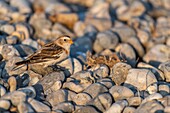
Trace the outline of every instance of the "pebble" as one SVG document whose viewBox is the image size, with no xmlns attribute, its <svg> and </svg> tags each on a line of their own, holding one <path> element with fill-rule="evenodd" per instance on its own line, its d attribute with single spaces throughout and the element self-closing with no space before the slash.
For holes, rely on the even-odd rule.
<svg viewBox="0 0 170 113">
<path fill-rule="evenodd" d="M 116 34 L 115 34 L 111 31 L 103 31 L 105 32 L 101 32 L 97 34 L 96 39 L 94 43 L 94 44 L 93 48 L 95 52 L 100 52 L 105 49 L 114 49 L 117 45 L 119 43 L 119 39 Z M 98 48 L 103 48 L 99 50 Z"/>
<path fill-rule="evenodd" d="M 43 77 L 37 84 L 41 85 L 43 88 L 44 93 L 47 95 L 53 92 L 57 91 L 57 89 L 60 89 L 62 85 L 62 83 L 66 78 L 65 79 L 65 74 L 62 72 L 55 72 L 51 73 Z M 57 84 L 57 88 L 56 86 Z M 62 82 L 59 82 L 60 81 Z"/>
<path fill-rule="evenodd" d="M 0 85 L 0 95 L 1 97 L 6 94 L 7 91 L 6 90 L 4 86 Z"/>
<path fill-rule="evenodd" d="M 112 104 L 110 108 L 106 111 L 103 113 L 121 113 L 126 106 L 128 106 L 128 102 L 125 100 L 121 100 L 119 101 L 118 101 Z"/>
<path fill-rule="evenodd" d="M 161 80 L 159 81 L 165 80 L 165 77 L 163 72 L 159 69 L 155 68 L 155 67 L 143 62 L 139 62 L 137 65 L 137 67 L 142 68 L 148 69 L 156 76 L 157 80 Z"/>
<path fill-rule="evenodd" d="M 36 93 L 35 89 L 31 86 L 27 86 L 29 87 L 19 88 L 18 91 L 20 91 L 24 92 L 27 96 L 28 97 L 35 98 L 36 97 Z"/>
<path fill-rule="evenodd" d="M 121 62 L 116 63 L 111 69 L 111 73 L 110 76 L 117 86 L 118 85 L 119 85 L 125 82 L 126 78 L 128 74 L 128 72 L 131 68 L 132 67 L 128 64 Z"/>
<path fill-rule="evenodd" d="M 75 111 L 73 112 L 76 113 L 100 113 L 100 112 L 96 110 L 93 106 L 84 106 L 86 107 L 82 107 L 78 109 Z"/>
<path fill-rule="evenodd" d="M 14 44 L 17 44 L 18 38 L 19 37 L 13 36 L 10 36 L 6 37 L 7 44 L 12 44 L 10 45 Z"/>
<path fill-rule="evenodd" d="M 32 47 L 36 49 L 39 49 L 40 48 L 38 43 L 34 40 L 30 39 L 32 38 L 28 38 L 22 41 L 23 46 L 24 45 L 27 45 Z"/>
<path fill-rule="evenodd" d="M 9 109 L 11 105 L 10 101 L 1 99 L 0 102 L 0 109 L 3 110 L 8 110 Z"/>
<path fill-rule="evenodd" d="M 8 34 L 10 34 L 14 32 L 15 31 L 15 27 L 14 26 L 9 24 L 5 24 L 5 25 L 0 26 L 0 30 Z"/>
<path fill-rule="evenodd" d="M 75 23 L 73 29 L 76 35 L 76 36 L 80 37 L 84 35 L 85 34 L 84 31 L 85 33 L 85 28 L 88 26 L 84 25 L 86 24 L 81 21 L 79 21 Z"/>
<path fill-rule="evenodd" d="M 92 98 L 89 94 L 85 93 L 79 93 L 74 96 L 76 97 L 73 97 L 73 102 L 74 102 L 78 105 L 86 105 Z"/>
<path fill-rule="evenodd" d="M 2 46 L 2 48 L 1 53 L 4 59 L 7 60 L 8 60 L 16 56 L 20 56 L 19 51 L 18 53 L 17 49 L 15 49 L 12 45 L 6 44 Z"/>
<path fill-rule="evenodd" d="M 158 88 L 159 93 L 163 96 L 165 96 L 169 94 L 170 93 L 170 89 L 168 83 L 167 85 L 165 84 L 161 84 L 163 85 L 159 85 Z"/>
<path fill-rule="evenodd" d="M 137 58 L 135 51 L 132 46 L 127 43 L 122 43 L 118 45 L 115 49 L 115 51 L 119 53 L 123 60 L 124 58 L 127 62 L 129 64 L 134 67 L 136 64 L 136 56 Z"/>
<path fill-rule="evenodd" d="M 164 73 L 165 79 L 166 82 L 170 82 L 170 75 L 169 77 L 170 73 L 170 61 L 169 60 L 165 62 L 160 64 L 158 68 Z"/>
<path fill-rule="evenodd" d="M 11 92 L 15 91 L 17 88 L 17 81 L 15 77 L 13 76 L 12 76 L 8 78 L 8 82 L 10 89 L 9 88 L 10 92 Z"/>
<path fill-rule="evenodd" d="M 129 98 L 134 96 L 134 93 L 132 92 L 133 91 L 128 88 L 123 86 L 112 86 L 109 90 L 109 92 L 113 97 L 115 101 L 121 100 L 124 99 Z"/>
<path fill-rule="evenodd" d="M 35 112 L 29 104 L 25 102 L 21 102 L 17 107 L 18 112 L 20 113 L 31 112 Z"/>
<path fill-rule="evenodd" d="M 93 98 L 100 94 L 101 93 L 108 92 L 108 90 L 105 86 L 98 83 L 95 83 L 86 88 L 83 92 L 88 94 L 92 96 Z"/>
<path fill-rule="evenodd" d="M 53 110 L 60 110 L 64 112 L 70 113 L 74 111 L 75 109 L 74 105 L 70 102 L 64 102 L 62 103 L 61 103 L 53 107 Z"/>
<path fill-rule="evenodd" d="M 123 113 L 134 113 L 136 109 L 133 107 L 128 107 L 130 106 L 126 107 L 125 107 L 123 111 Z"/>
<path fill-rule="evenodd" d="M 143 58 L 144 61 L 154 66 L 154 67 L 158 67 L 159 65 L 160 64 L 169 60 L 169 56 L 170 52 L 169 54 L 170 48 L 170 47 L 162 44 L 157 44 L 159 45 L 156 45 L 147 52 Z"/>
<path fill-rule="evenodd" d="M 150 100 L 152 101 L 149 101 L 140 105 L 136 110 L 135 113 L 143 113 L 141 112 L 146 113 L 153 113 L 159 111 L 159 112 L 163 112 L 163 106 L 154 100 Z"/>
<path fill-rule="evenodd" d="M 28 98 L 28 102 L 33 108 L 36 112 L 47 112 L 51 111 L 50 107 L 44 104 L 43 103 L 36 100 L 32 98 Z"/>
<path fill-rule="evenodd" d="M 140 97 L 131 97 L 127 99 L 127 101 L 129 105 L 130 106 L 134 106 L 132 107 L 139 106 L 140 105 L 143 99 Z"/>
<path fill-rule="evenodd" d="M 54 106 L 62 102 L 73 100 L 73 99 L 76 95 L 77 94 L 73 92 L 68 90 L 62 89 L 60 89 L 55 92 L 50 93 L 52 94 L 47 95 L 46 100 L 53 106 Z"/>
<path fill-rule="evenodd" d="M 152 94 L 147 97 L 143 100 L 141 104 L 148 102 L 155 99 L 158 100 L 163 98 L 161 94 L 157 93 L 153 93 L 155 94 Z"/>
<path fill-rule="evenodd" d="M 153 83 L 157 82 L 157 80 L 155 76 L 150 70 L 146 69 L 130 69 L 127 76 L 125 83 L 126 86 L 129 87 L 134 87 L 134 86 L 140 90 L 140 91 L 142 90 L 146 90 L 147 87 Z"/>
<path fill-rule="evenodd" d="M 108 93 L 105 93 L 101 94 L 96 97 L 89 102 L 88 101 L 87 105 L 91 105 L 96 107 L 96 108 L 102 112 L 107 111 L 105 110 L 109 109 L 112 104 L 112 96 Z"/>
<path fill-rule="evenodd" d="M 109 71 L 110 73 L 109 67 L 106 65 L 101 65 L 99 68 L 93 71 L 93 75 L 94 73 L 96 77 L 97 76 L 100 78 L 105 78 L 109 76 Z"/>
<path fill-rule="evenodd" d="M 109 78 L 102 78 L 104 79 L 99 79 L 98 81 L 99 83 L 104 85 L 105 86 L 109 89 L 114 85 L 114 82 Z"/>
</svg>

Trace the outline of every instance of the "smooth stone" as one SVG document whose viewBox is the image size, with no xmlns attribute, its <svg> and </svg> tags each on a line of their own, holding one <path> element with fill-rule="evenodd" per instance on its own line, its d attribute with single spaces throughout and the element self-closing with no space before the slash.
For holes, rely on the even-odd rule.
<svg viewBox="0 0 170 113">
<path fill-rule="evenodd" d="M 30 46 L 19 44 L 18 44 L 14 46 L 18 51 L 21 57 L 25 57 L 30 55 L 34 53 L 34 51 Z"/>
<path fill-rule="evenodd" d="M 120 26 L 118 27 L 113 27 L 111 30 L 116 33 L 117 33 L 120 38 L 121 42 L 128 42 L 128 40 L 132 37 L 136 36 L 136 35 L 135 31 L 131 28 L 127 26 Z"/>
<path fill-rule="evenodd" d="M 94 43 L 93 49 L 95 50 L 93 51 L 100 52 L 102 52 L 97 50 L 98 47 L 100 45 L 102 47 L 100 48 L 107 49 L 114 49 L 117 45 L 119 43 L 119 39 L 118 36 L 111 31 L 103 31 L 105 32 L 101 32 L 97 34 L 96 39 Z M 99 44 L 99 45 L 97 45 L 97 48 L 96 46 L 95 48 L 96 44 Z"/>
<path fill-rule="evenodd" d="M 150 34 L 145 30 L 140 29 L 136 29 L 138 39 L 139 39 L 142 44 L 142 45 L 146 47 L 148 42 L 150 38 Z"/>
<path fill-rule="evenodd" d="M 95 26 L 94 26 L 90 24 L 88 25 L 87 25 L 85 29 L 84 34 L 88 37 L 93 41 L 96 39 L 96 35 L 98 31 Z"/>
<path fill-rule="evenodd" d="M 91 85 L 91 83 L 89 84 L 88 82 L 86 82 L 87 81 L 83 82 L 83 84 L 81 84 L 82 82 L 81 80 L 80 83 L 78 83 L 75 81 L 76 82 L 72 81 L 70 82 L 66 82 L 64 83 L 62 88 L 65 88 L 75 92 L 78 93 L 82 92 L 84 90 L 90 85 Z M 86 84 L 86 86 L 85 84 L 84 86 L 85 82 L 87 83 Z"/>
<path fill-rule="evenodd" d="M 135 113 L 154 113 L 158 111 L 161 113 L 162 113 L 164 108 L 161 104 L 154 100 L 150 100 L 152 101 L 149 101 L 140 105 L 136 110 Z"/>
<path fill-rule="evenodd" d="M 65 89 L 60 89 L 55 92 L 53 92 L 48 95 L 47 94 L 46 100 L 53 106 L 54 106 L 62 102 L 69 101 L 73 100 L 73 99 L 76 95 L 76 93 Z"/>
<path fill-rule="evenodd" d="M 121 62 L 116 63 L 111 69 L 111 73 L 110 76 L 117 86 L 118 85 L 119 85 L 125 82 L 126 78 L 128 74 L 128 71 L 132 68 L 129 64 Z"/>
<path fill-rule="evenodd" d="M 125 100 L 120 100 L 122 101 L 118 101 L 112 104 L 110 108 L 106 111 L 103 113 L 119 113 L 123 112 L 123 110 L 127 105 L 128 107 L 128 102 Z"/>
<path fill-rule="evenodd" d="M 5 24 L 5 25 L 0 26 L 0 30 L 8 34 L 12 34 L 10 33 L 14 32 L 15 28 L 14 26 L 9 24 Z"/>
<path fill-rule="evenodd" d="M 125 59 L 127 62 L 129 64 L 134 67 L 135 66 L 137 62 L 136 61 L 136 55 L 135 51 L 132 46 L 127 43 L 120 43 L 115 49 L 115 51 L 119 53 L 123 60 Z"/>
<path fill-rule="evenodd" d="M 93 71 L 93 74 L 96 74 L 94 75 L 100 78 L 105 78 L 109 76 L 110 69 L 109 68 L 107 65 L 101 65 L 99 68 Z"/>
<path fill-rule="evenodd" d="M 17 81 L 15 77 L 13 76 L 12 76 L 8 78 L 8 82 L 10 89 L 9 88 L 10 92 L 11 92 L 15 91 L 17 88 Z"/>
<path fill-rule="evenodd" d="M 163 98 L 163 96 L 162 95 L 158 93 L 153 93 L 155 94 L 152 94 L 147 97 L 143 100 L 141 104 L 154 100 L 158 100 Z"/>
<path fill-rule="evenodd" d="M 165 80 L 165 78 L 164 74 L 161 70 L 154 67 L 148 64 L 143 62 L 139 62 L 137 65 L 137 67 L 142 68 L 149 69 L 156 77 L 158 81 L 160 80 L 162 80 L 160 81 Z"/>
<path fill-rule="evenodd" d="M 15 36 L 9 36 L 7 37 L 6 38 L 7 44 L 13 45 L 11 44 L 17 44 L 18 38 Z"/>
<path fill-rule="evenodd" d="M 165 96 L 164 98 L 160 99 L 159 100 L 160 103 L 165 107 L 170 105 L 170 95 Z"/>
<path fill-rule="evenodd" d="M 159 85 L 158 88 L 159 93 L 163 96 L 165 96 L 169 94 L 170 93 L 170 89 L 167 83 L 167 85 L 165 84 L 161 84 L 163 85 Z"/>
<path fill-rule="evenodd" d="M 16 106 L 22 102 L 25 102 L 26 100 L 26 94 L 20 91 L 14 91 L 10 93 L 7 93 L 9 94 L 2 96 L 4 97 L 0 97 L 3 99 L 7 99 L 11 101 L 12 105 Z"/>
<path fill-rule="evenodd" d="M 160 64 L 169 60 L 170 51 L 170 47 L 162 44 L 158 44 L 156 45 L 149 50 L 145 55 L 143 58 L 144 61 L 154 66 L 154 67 L 158 67 L 159 65 Z"/>
<path fill-rule="evenodd" d="M 16 7 L 18 8 L 20 13 L 24 14 L 29 13 L 33 12 L 32 11 L 30 3 L 30 1 L 24 0 L 11 0 L 10 3 L 11 6 Z"/>
<path fill-rule="evenodd" d="M 170 111 L 170 106 L 166 106 L 164 109 L 164 113 L 169 113 Z"/>
<path fill-rule="evenodd" d="M 137 38 L 138 37 L 132 37 L 128 39 L 127 43 L 131 44 L 132 46 L 133 47 L 134 47 L 137 53 L 140 57 L 143 57 L 145 53 L 145 51 L 141 44 Z"/>
<path fill-rule="evenodd" d="M 157 93 L 158 89 L 158 85 L 155 83 L 156 84 L 152 84 L 148 86 L 146 90 L 147 90 L 149 94 L 152 94 Z"/>
<path fill-rule="evenodd" d="M 31 38 L 28 38 L 26 39 L 21 42 L 23 45 L 27 45 L 32 47 L 36 49 L 39 49 L 40 47 L 37 41 L 32 40 Z"/>
<path fill-rule="evenodd" d="M 129 98 L 134 96 L 134 93 L 132 92 L 133 91 L 128 88 L 124 86 L 112 86 L 109 90 L 109 92 L 113 97 L 115 101 L 124 99 Z"/>
<path fill-rule="evenodd" d="M 6 37 L 7 36 L 0 36 L 0 46 L 1 44 L 0 49 L 1 47 L 0 52 L 2 48 L 2 45 L 7 44 Z"/>
<path fill-rule="evenodd" d="M 170 37 L 168 37 L 166 41 L 166 45 L 170 46 Z"/>
<path fill-rule="evenodd" d="M 73 97 L 73 102 L 74 102 L 78 105 L 86 105 L 92 98 L 89 94 L 85 93 L 79 93 L 74 96 L 76 97 Z"/>
<path fill-rule="evenodd" d="M 105 86 L 109 89 L 114 85 L 114 82 L 109 78 L 102 78 L 104 79 L 100 79 L 96 81 L 99 82 L 99 83 L 104 85 Z"/>
<path fill-rule="evenodd" d="M 96 97 L 89 102 L 88 101 L 87 105 L 91 105 L 96 107 L 96 108 L 102 112 L 103 112 L 109 109 L 112 104 L 112 96 L 108 93 L 104 93 L 102 94 L 101 94 Z"/>
<path fill-rule="evenodd" d="M 154 83 L 158 81 L 157 80 L 155 76 L 150 70 L 146 69 L 130 69 L 129 71 L 124 85 L 130 87 L 135 87 L 139 89 L 140 91 L 142 90 L 146 90 L 148 86 L 149 86 Z"/>
<path fill-rule="evenodd" d="M 55 111 L 56 109 L 59 110 L 64 111 L 62 112 L 70 113 L 74 111 L 75 109 L 74 105 L 70 102 L 62 102 L 64 103 L 59 103 L 59 104 L 54 106 L 52 109 Z"/>
<path fill-rule="evenodd" d="M 32 98 L 28 98 L 28 102 L 33 108 L 36 112 L 44 112 L 51 111 L 50 107 L 44 104 L 43 103 L 36 100 Z"/>
<path fill-rule="evenodd" d="M 63 81 L 64 83 L 65 78 L 65 74 L 62 72 L 54 72 L 52 73 L 51 73 L 43 77 L 37 84 L 41 85 L 43 88 L 44 93 L 47 95 L 53 92 L 57 91 L 56 88 L 53 88 L 57 85 L 60 85 L 59 89 L 61 87 L 62 83 Z M 62 82 L 57 82 L 60 81 Z"/>
<path fill-rule="evenodd" d="M 128 107 L 130 106 L 126 107 L 125 107 L 122 113 L 135 113 L 135 110 L 137 110 L 133 107 Z"/>
<path fill-rule="evenodd" d="M 16 27 L 16 31 L 21 32 L 23 32 L 24 36 L 24 39 L 19 39 L 22 41 L 25 39 L 30 38 L 30 34 L 29 29 L 26 24 L 16 24 L 15 27 Z"/>
<path fill-rule="evenodd" d="M 108 90 L 105 86 L 98 83 L 95 83 L 86 88 L 83 92 L 89 94 L 94 98 L 95 97 L 101 93 L 108 92 Z"/>
<path fill-rule="evenodd" d="M 91 24 L 95 26 L 99 31 L 104 31 L 109 29 L 109 27 L 110 29 L 112 25 L 111 18 L 109 12 L 109 4 L 107 3 L 101 3 L 97 5 L 95 5 L 88 10 L 90 11 L 86 14 L 85 23 L 87 24 Z"/>
<path fill-rule="evenodd" d="M 22 73 L 26 71 L 27 67 L 27 65 L 23 65 L 18 67 L 17 66 L 15 70 L 14 67 L 16 66 L 15 63 L 24 60 L 20 57 L 13 57 L 7 61 L 4 69 L 5 69 L 7 74 L 10 75 L 15 75 L 16 74 L 17 75 Z"/>
<path fill-rule="evenodd" d="M 82 66 L 80 62 L 75 58 L 69 58 L 65 60 L 58 64 L 56 64 L 67 69 L 71 75 L 72 74 L 78 72 L 82 70 Z"/>
<path fill-rule="evenodd" d="M 170 60 L 169 60 L 165 62 L 160 64 L 158 68 L 164 73 L 165 79 L 166 82 L 170 82 Z"/>
<path fill-rule="evenodd" d="M 4 87 L 5 86 L 0 85 L 0 95 L 1 97 L 6 94 L 7 91 L 6 90 Z"/>
<path fill-rule="evenodd" d="M 129 104 L 129 106 L 139 106 L 141 104 L 142 100 L 142 98 L 140 97 L 131 97 L 127 99 L 127 100 Z"/>
<path fill-rule="evenodd" d="M 78 37 L 80 37 L 84 35 L 84 31 L 86 27 L 85 23 L 81 22 L 83 21 L 79 21 L 75 23 L 73 29 L 75 33 Z"/>
<path fill-rule="evenodd" d="M 36 111 L 34 110 L 33 109 L 29 104 L 25 102 L 21 102 L 17 107 L 18 112 L 21 113 L 28 113 L 31 112 L 29 113 L 34 112 Z"/>
<path fill-rule="evenodd" d="M 4 99 L 0 100 L 0 110 L 8 110 L 9 109 L 11 105 L 10 101 L 6 100 L 2 100 Z"/>
<path fill-rule="evenodd" d="M 74 113 L 100 113 L 100 112 L 96 110 L 93 106 L 86 106 L 82 107 L 74 111 Z"/>
<path fill-rule="evenodd" d="M 16 50 L 18 49 L 16 49 L 11 45 L 6 44 L 4 45 L 3 46 L 1 52 L 2 55 L 5 60 L 8 60 L 16 56 L 20 56 L 19 52 Z"/>
<path fill-rule="evenodd" d="M 34 88 L 35 87 L 30 86 L 26 86 L 28 87 L 20 88 L 17 90 L 20 91 L 24 92 L 27 96 L 28 97 L 35 98 L 36 96 L 36 92 Z"/>
</svg>

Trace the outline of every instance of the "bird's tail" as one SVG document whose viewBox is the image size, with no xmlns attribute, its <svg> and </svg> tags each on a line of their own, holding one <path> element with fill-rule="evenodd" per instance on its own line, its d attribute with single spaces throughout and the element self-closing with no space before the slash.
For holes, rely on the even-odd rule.
<svg viewBox="0 0 170 113">
<path fill-rule="evenodd" d="M 24 65 L 29 63 L 29 60 L 23 60 L 25 61 L 16 62 L 14 67 L 11 69 L 14 71 L 18 69 L 23 67 Z"/>
</svg>

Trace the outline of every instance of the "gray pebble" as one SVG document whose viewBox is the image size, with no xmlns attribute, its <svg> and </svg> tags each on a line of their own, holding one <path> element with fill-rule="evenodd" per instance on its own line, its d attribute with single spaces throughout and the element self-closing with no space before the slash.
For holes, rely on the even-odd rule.
<svg viewBox="0 0 170 113">
<path fill-rule="evenodd" d="M 141 104 L 154 100 L 158 100 L 163 98 L 161 94 L 157 93 L 153 93 L 155 94 L 152 94 L 147 97 L 143 100 Z"/>
<path fill-rule="evenodd" d="M 65 80 L 65 76 L 63 72 L 54 72 L 52 73 L 51 73 L 43 77 L 37 84 L 40 84 L 43 88 L 45 94 L 48 95 L 52 92 L 53 92 L 57 91 L 53 88 L 55 86 L 57 81 L 61 81 L 62 82 Z"/>
<path fill-rule="evenodd" d="M 131 86 L 136 87 L 139 88 L 137 89 L 141 91 L 142 90 L 146 90 L 147 87 L 153 83 L 157 82 L 157 80 L 155 76 L 150 70 L 146 69 L 130 69 L 129 71 L 124 85 L 128 86 L 126 87 L 132 87 L 128 85 L 133 85 Z"/>
<path fill-rule="evenodd" d="M 75 111 L 73 112 L 76 113 L 100 113 L 100 112 L 96 110 L 93 106 L 84 106 L 86 107 L 82 107 L 78 109 Z"/>
<path fill-rule="evenodd" d="M 127 99 L 127 100 L 129 104 L 129 106 L 135 106 L 133 107 L 138 106 L 141 104 L 142 100 L 142 98 L 140 97 L 131 97 Z"/>
<path fill-rule="evenodd" d="M 160 64 L 158 68 L 164 73 L 165 79 L 166 82 L 170 82 L 170 61 L 169 60 L 165 62 Z"/>
<path fill-rule="evenodd" d="M 5 100 L 1 99 L 0 102 L 0 109 L 3 110 L 8 110 L 11 106 L 11 104 L 9 100 Z"/>
<path fill-rule="evenodd" d="M 16 45 L 14 46 L 18 51 L 21 57 L 25 57 L 30 55 L 34 53 L 34 50 L 30 47 L 26 45 L 18 44 L 20 45 Z"/>
<path fill-rule="evenodd" d="M 28 102 L 33 108 L 36 112 L 46 112 L 51 111 L 50 107 L 44 104 L 43 103 L 36 100 L 32 98 L 28 98 Z"/>
<path fill-rule="evenodd" d="M 109 93 L 111 94 L 115 101 L 125 99 L 131 97 L 135 96 L 134 95 L 134 93 L 132 92 L 133 91 L 128 88 L 123 86 L 114 86 L 109 89 Z"/>
<path fill-rule="evenodd" d="M 55 112 L 55 110 L 60 110 L 64 112 L 70 113 L 74 111 L 75 109 L 74 105 L 72 103 L 68 102 L 65 102 L 61 103 L 57 105 L 52 108 Z"/>
<path fill-rule="evenodd" d="M 109 78 L 102 78 L 104 79 L 99 79 L 98 81 L 99 83 L 104 85 L 105 86 L 109 89 L 114 85 L 114 82 Z"/>
<path fill-rule="evenodd" d="M 163 85 L 159 85 L 158 88 L 159 93 L 163 96 L 165 96 L 169 94 L 170 93 L 170 89 L 167 83 L 167 85 L 165 84 L 161 84 Z"/>
<path fill-rule="evenodd" d="M 125 107 L 123 111 L 123 113 L 135 113 L 135 110 L 137 110 L 133 107 L 128 107 L 130 106 L 126 107 Z"/>
<path fill-rule="evenodd" d="M 14 44 L 17 44 L 18 38 L 15 36 L 9 36 L 7 37 L 6 38 L 7 44 L 12 44 L 10 45 Z"/>
<path fill-rule="evenodd" d="M 47 95 L 46 100 L 53 106 L 54 106 L 62 102 L 73 100 L 73 99 L 76 95 L 77 94 L 73 92 L 68 90 L 62 89 L 60 89 L 55 92 L 50 93 L 52 94 Z"/>
<path fill-rule="evenodd" d="M 9 24 L 5 24 L 5 25 L 0 26 L 0 30 L 6 32 L 4 33 L 11 34 L 13 31 L 14 33 L 15 27 L 14 26 Z"/>
<path fill-rule="evenodd" d="M 32 109 L 34 108 L 30 107 L 32 106 L 30 105 L 26 102 L 21 102 L 17 107 L 18 112 L 21 113 L 30 112 L 34 112 L 36 111 Z"/>
<path fill-rule="evenodd" d="M 131 68 L 131 66 L 127 64 L 122 62 L 120 62 L 116 63 L 111 69 L 111 72 L 110 76 L 117 86 L 118 85 L 119 85 L 125 82 L 126 78 L 128 74 L 128 72 Z"/>
<path fill-rule="evenodd" d="M 144 61 L 154 66 L 154 67 L 158 67 L 160 63 L 165 62 L 169 60 L 170 48 L 170 47 L 162 44 L 157 44 L 159 45 L 156 45 L 147 52 L 143 58 Z"/>
<path fill-rule="evenodd" d="M 87 105 L 91 105 L 94 106 L 102 112 L 103 112 L 109 109 L 112 104 L 112 96 L 108 93 L 105 93 L 101 94 L 94 98 L 94 99 L 87 103 Z"/>
<path fill-rule="evenodd" d="M 96 74 L 94 75 L 100 78 L 105 78 L 109 76 L 109 71 L 110 73 L 109 67 L 105 65 L 101 65 L 99 68 L 93 71 L 93 74 Z"/>
<path fill-rule="evenodd" d="M 119 101 L 118 101 L 112 104 L 110 108 L 106 111 L 103 113 L 121 113 L 126 106 L 128 106 L 128 102 L 125 100 L 121 100 Z"/>
<path fill-rule="evenodd" d="M 145 103 L 140 105 L 136 110 L 135 113 L 153 113 L 157 111 L 161 111 L 160 112 L 162 111 L 163 113 L 163 109 L 164 109 L 162 105 L 154 100 L 150 101 L 149 101 Z"/>
<path fill-rule="evenodd" d="M 85 105 L 92 99 L 90 95 L 86 93 L 78 93 L 78 95 L 77 93 L 73 99 L 73 103 L 74 102 L 78 105 Z"/>
<path fill-rule="evenodd" d="M 37 42 L 37 41 L 32 40 L 31 38 L 28 38 L 24 40 L 23 39 L 22 44 L 30 46 L 36 49 L 39 49 L 40 47 Z"/>
<path fill-rule="evenodd" d="M 15 49 L 12 45 L 6 44 L 4 45 L 3 46 L 1 52 L 2 55 L 5 60 L 8 60 L 16 56 L 20 56 L 19 51 L 18 53 L 17 49 Z"/>
<path fill-rule="evenodd" d="M 31 86 L 27 86 L 29 87 L 19 88 L 18 91 L 20 91 L 24 92 L 27 96 L 28 97 L 35 98 L 36 97 L 36 93 L 35 89 Z"/>
</svg>

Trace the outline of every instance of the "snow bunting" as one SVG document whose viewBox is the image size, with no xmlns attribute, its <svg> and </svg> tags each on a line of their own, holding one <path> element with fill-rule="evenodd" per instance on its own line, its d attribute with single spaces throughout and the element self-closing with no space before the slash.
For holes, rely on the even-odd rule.
<svg viewBox="0 0 170 113">
<path fill-rule="evenodd" d="M 64 35 L 62 36 L 61 36 L 55 40 L 51 42 L 46 44 L 39 50 L 34 53 L 24 60 L 20 62 L 16 62 L 15 65 L 17 65 L 13 68 L 15 69 L 19 66 L 21 66 L 27 64 L 27 65 L 32 64 L 39 64 L 44 66 L 42 67 L 46 67 L 50 65 L 55 65 L 55 64 L 60 62 L 64 60 L 69 56 L 70 52 L 70 47 L 73 43 L 73 42 L 69 36 L 65 35 Z"/>
</svg>

